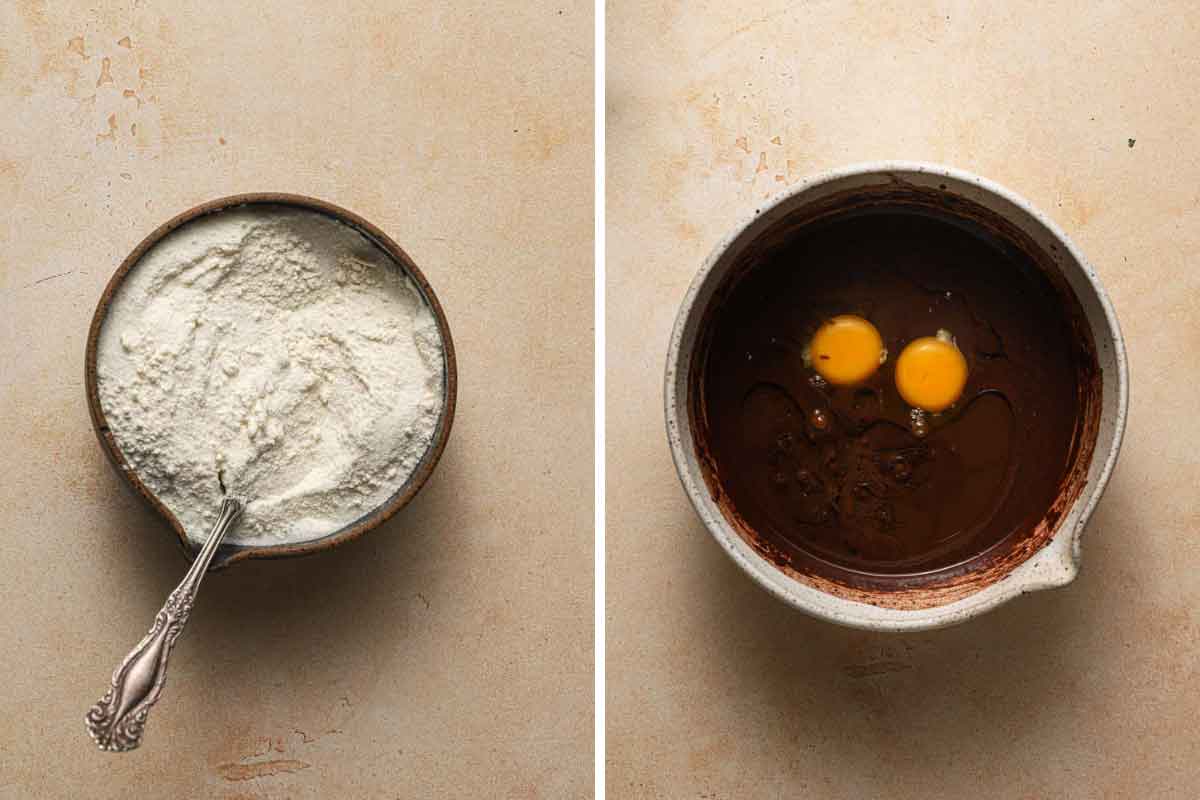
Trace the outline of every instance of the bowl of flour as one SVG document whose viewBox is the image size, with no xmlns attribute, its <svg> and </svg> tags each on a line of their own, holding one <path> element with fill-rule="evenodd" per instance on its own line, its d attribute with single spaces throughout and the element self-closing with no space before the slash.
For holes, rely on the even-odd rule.
<svg viewBox="0 0 1200 800">
<path fill-rule="evenodd" d="M 103 449 L 122 477 L 169 522 L 187 552 L 195 554 L 215 520 L 223 495 L 235 495 L 247 502 L 243 517 L 221 547 L 214 568 L 243 559 L 304 555 L 340 544 L 374 528 L 410 501 L 432 472 L 445 445 L 453 418 L 456 394 L 455 357 L 447 321 L 434 292 L 412 260 L 379 229 L 350 212 L 318 200 L 295 195 L 257 194 L 217 199 L 174 218 L 147 237 L 120 266 L 101 297 L 88 336 L 85 367 L 90 414 Z"/>
</svg>

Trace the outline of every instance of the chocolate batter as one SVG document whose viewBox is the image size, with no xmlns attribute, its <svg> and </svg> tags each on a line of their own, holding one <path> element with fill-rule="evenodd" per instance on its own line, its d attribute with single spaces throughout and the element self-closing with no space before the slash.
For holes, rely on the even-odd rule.
<svg viewBox="0 0 1200 800">
<path fill-rule="evenodd" d="M 900 207 L 842 214 L 801 228 L 783 245 L 749 268 L 708 317 L 707 351 L 699 355 L 700 446 L 734 512 L 771 552 L 789 563 L 801 557 L 860 574 L 897 577 L 945 570 L 1028 534 L 1052 505 L 1071 460 L 1079 410 L 1080 348 L 1060 296 L 1030 258 L 1018 248 L 960 223 Z M 952 332 L 969 365 L 969 379 L 962 395 L 951 409 L 916 422 L 894 385 L 894 363 L 906 343 L 941 330 Z M 850 313 L 869 319 L 882 335 L 889 358 L 870 379 L 854 387 L 830 387 L 803 363 L 802 353 L 818 327 L 831 316 Z"/>
</svg>

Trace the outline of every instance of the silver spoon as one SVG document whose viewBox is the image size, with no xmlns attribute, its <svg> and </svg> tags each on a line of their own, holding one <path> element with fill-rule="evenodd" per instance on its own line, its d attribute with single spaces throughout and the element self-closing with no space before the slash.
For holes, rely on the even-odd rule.
<svg viewBox="0 0 1200 800">
<path fill-rule="evenodd" d="M 113 674 L 109 690 L 86 714 L 85 721 L 88 732 L 102 751 L 126 751 L 136 749 L 140 744 L 147 715 L 157 700 L 164 686 L 169 656 L 188 619 L 201 582 L 222 540 L 242 513 L 243 503 L 227 496 L 222 503 L 218 517 L 205 543 L 182 581 L 170 594 L 163 608 L 159 611 L 149 632 L 127 656 Z"/>
</svg>

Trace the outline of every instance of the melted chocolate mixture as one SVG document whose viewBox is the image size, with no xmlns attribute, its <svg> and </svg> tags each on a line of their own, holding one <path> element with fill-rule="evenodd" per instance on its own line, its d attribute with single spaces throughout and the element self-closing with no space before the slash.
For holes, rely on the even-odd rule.
<svg viewBox="0 0 1200 800">
<path fill-rule="evenodd" d="M 858 573 L 900 576 L 945 569 L 983 553 L 1001 541 L 1028 533 L 1052 504 L 1068 466 L 1078 414 L 1078 352 L 1058 295 L 1027 255 L 948 221 L 897 209 L 843 215 L 828 223 L 804 227 L 782 248 L 749 269 L 710 317 L 711 333 L 699 380 L 703 412 L 702 437 L 717 480 L 739 517 L 786 561 L 799 554 Z M 925 431 L 915 430 L 910 410 L 894 386 L 894 363 L 906 343 L 942 329 L 952 332 L 969 365 L 969 381 L 959 401 L 942 415 L 928 415 Z M 856 387 L 832 387 L 818 380 L 801 355 L 820 323 L 842 312 L 857 314 L 873 322 L 884 339 L 889 358 L 869 380 Z"/>
</svg>

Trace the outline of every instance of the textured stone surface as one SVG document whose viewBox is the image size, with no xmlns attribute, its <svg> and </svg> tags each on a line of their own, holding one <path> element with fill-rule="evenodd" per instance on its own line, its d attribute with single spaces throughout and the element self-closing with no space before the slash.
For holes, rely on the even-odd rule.
<svg viewBox="0 0 1200 800">
<path fill-rule="evenodd" d="M 0 584 L 0 797 L 371 797 L 571 797 L 589 794 L 592 778 L 592 427 L 592 121 L 592 4 L 349 2 L 17 2 L 0 3 L 0 437 L 6 465 L 0 495 L 5 574 Z M 186 565 L 164 525 L 134 501 L 104 461 L 88 420 L 82 385 L 84 339 L 97 298 L 119 261 L 157 224 L 194 204 L 229 193 L 273 190 L 309 194 L 349 207 L 394 236 L 424 270 L 445 305 L 459 355 L 459 415 L 442 463 L 419 498 L 384 528 L 337 552 L 298 561 L 240 565 L 209 580 L 174 657 L 163 700 L 151 716 L 143 749 L 125 757 L 95 752 L 81 721 L 121 656 L 139 639 Z"/>
<path fill-rule="evenodd" d="M 1193 109 L 1200 78 L 1198 18 L 1188 3 L 793 3 L 647 3 L 613 0 L 608 19 L 608 365 L 608 784 L 611 798 L 1143 798 L 1194 798 L 1200 790 L 1197 682 L 1200 677 L 1200 465 L 1196 391 L 1200 284 L 1200 142 Z M 886 636 L 839 629 L 792 612 L 751 583 L 700 528 L 676 479 L 662 429 L 661 377 L 669 330 L 684 290 L 710 248 L 737 221 L 808 173 L 882 157 L 939 161 L 989 176 L 1024 195 L 1061 224 L 1089 256 L 1110 292 L 1127 338 L 1132 377 L 1131 415 L 1122 460 L 1085 536 L 1083 575 L 1068 589 L 1027 596 L 971 624 L 926 635 Z"/>
</svg>

